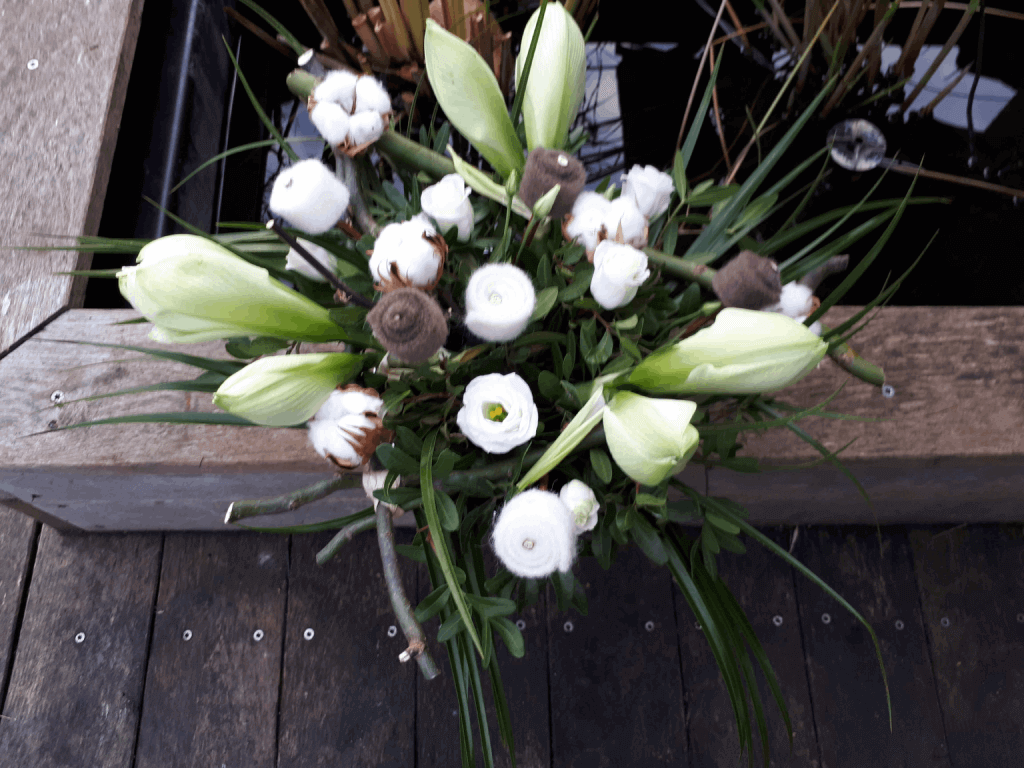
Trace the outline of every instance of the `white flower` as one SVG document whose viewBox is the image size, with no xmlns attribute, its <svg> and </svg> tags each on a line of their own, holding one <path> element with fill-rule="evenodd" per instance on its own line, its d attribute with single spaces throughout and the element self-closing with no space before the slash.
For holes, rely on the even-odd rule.
<svg viewBox="0 0 1024 768">
<path fill-rule="evenodd" d="M 309 114 L 310 118 L 316 128 L 332 147 L 344 143 L 349 133 L 350 115 L 336 102 L 325 101 L 317 103 L 313 110 Z"/>
<path fill-rule="evenodd" d="M 352 145 L 356 146 L 377 140 L 383 133 L 384 125 L 381 115 L 375 112 L 358 112 L 349 119 L 349 139 Z"/>
<path fill-rule="evenodd" d="M 423 211 L 436 222 L 440 231 L 444 232 L 453 226 L 458 226 L 458 241 L 465 241 L 469 239 L 474 221 L 474 211 L 469 200 L 470 192 L 461 176 L 457 174 L 450 174 L 445 176 L 437 183 L 422 190 L 420 201 Z"/>
<path fill-rule="evenodd" d="M 283 217 L 296 227 L 312 234 L 320 234 L 333 227 L 344 214 L 349 202 L 349 192 L 346 186 L 324 165 L 317 159 L 306 159 L 283 170 L 274 182 L 269 202 L 270 210 L 275 214 Z"/>
<path fill-rule="evenodd" d="M 669 175 L 650 165 L 646 166 L 634 165 L 627 174 L 623 175 L 622 192 L 622 197 L 632 198 L 641 213 L 650 220 L 667 211 L 674 188 L 674 183 Z"/>
<path fill-rule="evenodd" d="M 372 76 L 363 76 L 358 78 L 355 87 L 355 113 L 371 112 L 379 114 L 384 114 L 392 112 L 392 106 L 390 98 L 384 87 Z"/>
<path fill-rule="evenodd" d="M 386 286 L 394 280 L 393 267 L 397 272 L 399 281 L 420 289 L 430 289 L 436 284 L 443 266 L 443 254 L 434 241 L 428 239 L 438 234 L 423 215 L 418 215 L 407 221 L 390 224 L 382 230 L 375 241 L 372 255 L 369 260 L 370 272 L 378 286 Z"/>
<path fill-rule="evenodd" d="M 313 447 L 320 455 L 331 459 L 344 468 L 356 468 L 363 465 L 383 439 L 384 432 L 380 415 L 384 403 L 373 390 L 366 390 L 356 387 L 351 387 L 344 390 L 335 390 L 308 423 L 308 434 Z"/>
<path fill-rule="evenodd" d="M 313 95 L 314 100 L 319 103 L 326 102 L 333 102 L 337 104 L 347 113 L 352 113 L 357 83 L 361 76 L 347 70 L 331 70 L 314 90 Z"/>
<path fill-rule="evenodd" d="M 587 253 L 593 253 L 606 231 L 606 220 L 610 212 L 610 202 L 603 196 L 595 192 L 583 191 L 577 197 L 571 212 L 571 218 L 565 228 L 566 234 L 585 247 Z"/>
<path fill-rule="evenodd" d="M 597 513 L 599 509 L 599 504 L 592 489 L 584 483 L 574 479 L 564 486 L 559 493 L 559 497 L 571 513 L 577 533 L 591 530 L 597 525 Z"/>
<path fill-rule="evenodd" d="M 539 416 L 529 386 L 517 373 L 504 374 L 494 373 L 479 376 L 470 381 L 463 394 L 463 404 L 455 419 L 460 429 L 472 443 L 488 453 L 503 454 L 528 441 L 536 435 Z"/>
<path fill-rule="evenodd" d="M 500 342 L 510 341 L 520 335 L 528 323 L 535 307 L 536 299 L 534 288 L 529 276 L 521 269 L 509 264 L 489 264 L 480 268 L 473 273 L 468 284 L 466 294 L 466 325 L 474 334 L 487 341 Z"/>
<path fill-rule="evenodd" d="M 302 255 L 290 248 L 286 256 L 285 268 L 297 272 L 310 279 L 319 282 L 328 282 Z M 304 247 L 308 252 L 332 274 L 337 274 L 338 259 L 326 249 L 302 238 L 298 238 L 298 243 Z"/>
<path fill-rule="evenodd" d="M 761 311 L 783 314 L 802 323 L 814 311 L 814 301 L 813 290 L 808 286 L 795 282 L 791 282 L 782 286 L 781 295 L 777 303 L 763 307 Z M 808 327 L 814 334 L 820 337 L 822 328 L 820 322 L 816 321 Z"/>
<path fill-rule="evenodd" d="M 535 489 L 531 489 L 518 494 L 504 506 L 493 529 L 492 542 L 496 554 L 509 571 L 523 578 L 543 578 L 557 571 L 569 572 L 576 553 L 576 532 L 570 511 L 555 493 Z"/>
<path fill-rule="evenodd" d="M 604 223 L 608 239 L 641 248 L 647 245 L 647 221 L 631 197 L 620 196 L 609 203 L 605 213 Z"/>
<path fill-rule="evenodd" d="M 616 464 L 631 478 L 645 485 L 658 485 L 670 476 L 681 471 L 696 450 L 699 442 L 699 432 L 690 423 L 696 410 L 696 403 L 684 400 L 649 398 L 631 392 L 621 391 L 616 394 L 603 412 L 603 424 L 608 447 Z"/>
<path fill-rule="evenodd" d="M 651 275 L 647 267 L 647 256 L 641 251 L 631 246 L 605 240 L 598 245 L 594 257 L 595 270 L 591 280 L 590 291 L 596 301 L 606 309 L 613 309 L 628 303 L 635 297 L 638 287 Z"/>
</svg>

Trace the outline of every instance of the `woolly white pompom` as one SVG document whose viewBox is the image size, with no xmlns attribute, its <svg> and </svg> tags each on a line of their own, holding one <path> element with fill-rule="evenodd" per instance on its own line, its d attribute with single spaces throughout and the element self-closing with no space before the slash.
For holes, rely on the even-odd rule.
<svg viewBox="0 0 1024 768">
<path fill-rule="evenodd" d="M 597 246 L 601 231 L 610 212 L 610 202 L 603 196 L 594 192 L 584 191 L 576 198 L 571 213 L 571 219 L 565 228 L 568 235 L 584 246 L 588 253 L 593 253 Z M 607 236 L 611 237 L 614 233 L 608 232 Z"/>
<path fill-rule="evenodd" d="M 620 196 L 633 199 L 641 213 L 650 220 L 667 211 L 674 188 L 672 177 L 650 165 L 646 166 L 634 165 L 627 174 L 623 175 L 622 192 Z"/>
<path fill-rule="evenodd" d="M 381 114 L 392 112 L 392 106 L 390 98 L 384 87 L 374 78 L 370 76 L 361 76 L 355 86 L 355 113 L 374 112 Z"/>
<path fill-rule="evenodd" d="M 286 269 L 298 272 L 310 279 L 319 282 L 327 282 L 326 278 L 321 275 L 306 259 L 293 249 L 289 249 L 286 258 Z M 322 247 L 299 237 L 298 242 L 313 256 L 333 274 L 337 274 L 337 257 Z"/>
<path fill-rule="evenodd" d="M 317 103 L 314 109 L 309 113 L 311 120 L 316 128 L 329 144 L 334 145 L 342 144 L 348 135 L 350 119 L 349 115 L 339 104 L 329 101 L 323 101 Z"/>
<path fill-rule="evenodd" d="M 573 479 L 560 490 L 559 497 L 571 513 L 577 533 L 591 530 L 597 525 L 597 513 L 600 507 L 594 492 L 591 488 L 581 481 Z"/>
<path fill-rule="evenodd" d="M 626 304 L 634 298 L 640 285 L 650 276 L 646 254 L 636 248 L 609 240 L 604 240 L 598 245 L 594 255 L 594 264 L 595 270 L 591 280 L 590 291 L 596 301 L 606 309 L 613 309 Z"/>
<path fill-rule="evenodd" d="M 796 282 L 792 282 L 784 284 L 777 303 L 763 307 L 761 311 L 776 312 L 795 319 L 802 315 L 806 317 L 812 311 L 813 303 L 813 292 L 811 288 Z"/>
<path fill-rule="evenodd" d="M 473 272 L 467 287 L 465 301 L 467 312 L 465 322 L 470 331 L 484 340 L 496 342 L 511 341 L 520 335 L 528 323 L 536 305 L 536 297 L 532 282 L 523 270 L 510 264 L 488 264 Z"/>
<path fill-rule="evenodd" d="M 437 283 L 442 265 L 442 256 L 433 243 L 424 238 L 435 236 L 436 232 L 424 215 L 420 214 L 405 222 L 389 224 L 380 232 L 374 244 L 373 252 L 369 260 L 369 267 L 371 274 L 378 285 L 385 284 L 392 280 L 392 263 L 396 267 L 399 277 L 416 288 L 429 289 Z"/>
<path fill-rule="evenodd" d="M 383 134 L 384 124 L 380 114 L 376 112 L 358 112 L 349 119 L 349 138 L 352 144 L 356 146 L 377 140 Z"/>
<path fill-rule="evenodd" d="M 324 165 L 317 159 L 306 159 L 283 170 L 275 180 L 269 202 L 270 210 L 276 215 L 284 217 L 294 226 L 311 234 L 320 234 L 333 227 L 344 214 L 349 202 L 349 192 L 346 186 Z"/>
<path fill-rule="evenodd" d="M 641 248 L 647 245 L 647 221 L 631 197 L 621 196 L 610 202 L 605 214 L 604 222 L 607 232 L 606 238 Z"/>
<path fill-rule="evenodd" d="M 358 80 L 360 76 L 347 70 L 331 70 L 320 84 L 313 91 L 314 100 L 318 102 L 333 102 L 341 106 L 347 113 L 351 114 Z"/>
<path fill-rule="evenodd" d="M 531 489 L 518 494 L 504 506 L 493 529 L 492 542 L 496 554 L 509 571 L 523 578 L 543 578 L 557 571 L 569 572 L 576 553 L 576 532 L 570 511 L 555 493 L 535 489 Z"/>
<path fill-rule="evenodd" d="M 535 437 L 538 427 L 539 415 L 528 384 L 516 373 L 505 374 L 495 373 L 479 376 L 470 381 L 463 393 L 463 404 L 456 417 L 459 428 L 473 444 L 488 453 L 503 454 Z"/>
</svg>

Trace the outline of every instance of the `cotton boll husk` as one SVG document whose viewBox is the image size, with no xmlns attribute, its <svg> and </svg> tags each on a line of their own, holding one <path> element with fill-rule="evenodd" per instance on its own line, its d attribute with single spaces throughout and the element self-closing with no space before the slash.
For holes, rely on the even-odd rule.
<svg viewBox="0 0 1024 768">
<path fill-rule="evenodd" d="M 604 240 L 598 245 L 594 255 L 595 270 L 591 280 L 590 291 L 595 300 L 606 309 L 613 309 L 626 304 L 634 298 L 640 285 L 650 276 L 647 257 L 643 252 L 631 246 L 617 243 L 610 240 Z"/>
<path fill-rule="evenodd" d="M 510 264 L 489 264 L 473 272 L 467 287 L 465 304 L 467 311 L 465 322 L 470 331 L 486 341 L 499 342 L 511 341 L 520 335 L 528 324 L 536 304 L 536 297 L 532 282 L 524 271 Z"/>
<path fill-rule="evenodd" d="M 565 227 L 566 234 L 585 247 L 588 253 L 593 253 L 605 229 L 605 223 L 610 211 L 610 202 L 600 194 L 584 190 L 575 200 L 571 213 L 571 218 Z M 612 237 L 615 233 L 607 233 L 607 237 Z"/>
<path fill-rule="evenodd" d="M 315 420 L 308 424 L 308 436 L 315 450 L 323 457 L 332 456 L 341 463 L 359 466 L 362 462 L 353 442 L 353 436 L 357 436 L 373 429 L 376 425 L 368 418 L 359 414 L 347 414 L 330 422 Z"/>
<path fill-rule="evenodd" d="M 349 139 L 352 144 L 357 146 L 379 139 L 383 132 L 384 124 L 380 114 L 376 112 L 360 112 L 352 116 L 349 121 Z"/>
<path fill-rule="evenodd" d="M 385 114 L 392 111 L 392 105 L 389 95 L 382 85 L 374 78 L 370 76 L 363 76 L 358 79 L 355 88 L 355 110 L 357 114 L 367 112 L 375 112 L 379 114 Z"/>
<path fill-rule="evenodd" d="M 328 143 L 332 145 L 338 145 L 344 142 L 349 133 L 350 123 L 349 115 L 339 104 L 329 101 L 318 102 L 310 114 L 310 118 L 316 128 Z"/>
<path fill-rule="evenodd" d="M 297 272 L 312 280 L 323 283 L 328 281 L 308 261 L 295 250 L 290 248 L 286 256 L 285 268 Z M 299 237 L 298 242 L 330 272 L 335 275 L 338 270 L 338 258 L 322 247 Z"/>
<path fill-rule="evenodd" d="M 493 529 L 492 542 L 496 554 L 509 571 L 523 578 L 543 578 L 557 571 L 569 572 L 576 554 L 576 532 L 570 511 L 556 494 L 536 489 L 530 489 L 516 496 L 504 506 Z"/>
<path fill-rule="evenodd" d="M 329 169 L 316 159 L 307 159 L 299 162 L 281 171 L 274 183 L 269 202 L 270 210 L 276 215 L 283 217 L 296 227 L 312 234 L 320 234 L 331 228 L 342 218 L 349 204 L 349 190 Z"/>
<path fill-rule="evenodd" d="M 639 248 L 646 246 L 647 242 L 647 221 L 631 197 L 620 196 L 609 203 L 604 222 L 608 238 Z"/>
<path fill-rule="evenodd" d="M 324 79 L 313 91 L 313 97 L 318 102 L 333 102 L 341 106 L 346 112 L 351 113 L 356 92 L 357 82 L 361 76 L 347 70 L 331 70 Z"/>
<path fill-rule="evenodd" d="M 334 390 L 307 425 L 308 435 L 315 450 L 321 455 L 346 468 L 355 468 L 363 465 L 379 444 L 393 439 L 393 433 L 383 428 L 380 412 L 383 408 L 383 402 L 374 390 L 348 384 L 345 388 Z"/>
</svg>

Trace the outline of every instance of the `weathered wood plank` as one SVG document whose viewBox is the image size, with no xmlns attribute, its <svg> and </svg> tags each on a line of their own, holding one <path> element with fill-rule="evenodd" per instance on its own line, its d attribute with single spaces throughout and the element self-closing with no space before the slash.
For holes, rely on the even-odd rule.
<svg viewBox="0 0 1024 768">
<path fill-rule="evenodd" d="M 159 535 L 66 536 L 44 527 L 40 538 L 14 666 L 0 727 L 0 752 L 6 765 L 42 768 L 85 765 L 100 768 L 130 768 L 143 691 L 146 654 L 157 587 L 161 543 Z"/>
<path fill-rule="evenodd" d="M 1024 644 L 1024 533 L 1020 525 L 990 526 L 974 525 L 953 530 L 927 529 L 911 530 L 910 536 L 942 714 L 944 718 L 950 761 L 953 765 L 1009 765 L 1018 763 L 1024 750 Z"/>
<path fill-rule="evenodd" d="M 97 234 L 98 226 L 140 22 L 143 0 L 106 0 L 102 2 L 54 3 L 43 0 L 25 0 L 0 4 L 3 56 L 0 73 L 4 96 L 0 103 L 0 181 L 0 228 L 4 241 L 0 250 L 0 354 L 64 308 L 81 303 L 85 280 L 52 273 L 89 267 L 88 255 L 58 250 L 32 252 L 16 251 L 10 246 L 35 244 L 34 234 L 65 235 Z"/>
<path fill-rule="evenodd" d="M 168 534 L 165 539 L 159 592 L 135 759 L 136 768 L 167 768 L 203 765 L 242 765 L 267 768 L 276 767 L 276 729 L 288 564 L 288 537 L 273 534 L 225 536 Z"/>
<path fill-rule="evenodd" d="M 553 598 L 548 605 L 553 767 L 609 765 L 679 766 L 686 760 L 687 742 L 671 580 L 666 570 L 653 566 L 635 547 L 619 553 L 611 569 L 605 573 L 595 560 L 588 558 L 575 565 L 574 572 L 587 591 L 588 616 L 558 612 Z"/>
<path fill-rule="evenodd" d="M 30 569 L 33 546 L 36 536 L 36 524 L 30 519 L 0 502 L 0 707 L 10 676 L 14 649 L 16 642 L 17 621 L 27 586 L 27 579 Z"/>
<path fill-rule="evenodd" d="M 771 761 L 773 766 L 816 767 L 819 761 L 793 578 L 790 566 L 755 542 L 746 539 L 747 553 L 741 556 L 724 552 L 718 557 L 719 572 L 748 617 L 777 676 L 793 727 L 792 750 L 785 724 L 770 691 L 759 676 L 759 691 L 768 723 Z M 691 768 L 719 766 L 733 768 L 743 764 L 735 719 L 724 683 L 706 639 L 678 586 L 674 589 L 683 680 L 685 690 Z M 759 761 L 760 744 L 755 721 L 751 716 L 755 765 Z M 788 546 L 788 529 L 768 532 L 780 544 Z"/>
<path fill-rule="evenodd" d="M 884 686 L 872 643 L 866 631 L 851 615 L 807 579 L 797 576 L 797 589 L 822 765 L 828 768 L 857 767 L 868 765 L 917 766 L 948 766 L 943 725 L 918 598 L 918 587 L 909 545 L 903 529 L 885 528 L 880 541 L 874 528 L 852 528 L 814 527 L 802 530 L 793 554 L 855 607 L 872 626 L 879 639 L 892 699 L 892 730 L 890 734 Z"/>
<path fill-rule="evenodd" d="M 370 531 L 349 542 L 334 559 L 322 567 L 316 565 L 315 554 L 330 538 L 330 534 L 294 536 L 291 554 L 279 738 L 279 765 L 294 768 L 313 766 L 412 766 L 414 762 L 414 711 L 418 669 L 415 663 L 403 664 L 397 659 L 406 644 L 401 632 L 389 637 L 389 628 L 396 624 L 387 595 L 375 533 Z M 401 563 L 405 586 L 413 594 L 417 570 L 405 559 Z"/>
</svg>

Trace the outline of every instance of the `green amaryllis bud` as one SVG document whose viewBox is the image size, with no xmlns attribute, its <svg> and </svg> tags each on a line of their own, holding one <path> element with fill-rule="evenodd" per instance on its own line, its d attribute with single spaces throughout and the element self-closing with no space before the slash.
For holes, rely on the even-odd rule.
<svg viewBox="0 0 1024 768">
<path fill-rule="evenodd" d="M 629 477 L 644 485 L 658 485 L 670 476 L 682 470 L 695 451 L 699 442 L 699 432 L 689 423 L 696 410 L 696 404 L 690 401 L 648 398 L 634 393 L 619 391 L 604 410 L 603 423 L 607 444 L 615 462 Z"/>
<path fill-rule="evenodd" d="M 492 69 L 474 48 L 433 21 L 428 18 L 424 39 L 425 61 L 430 84 L 439 103 L 450 121 L 504 178 L 514 169 L 521 173 L 525 162 L 522 147 L 509 117 L 503 96 Z"/>
<path fill-rule="evenodd" d="M 631 374 L 629 382 L 650 392 L 669 394 L 752 394 L 779 390 L 798 381 L 818 364 L 827 351 L 828 345 L 803 324 L 784 315 L 736 308 L 726 308 L 720 312 L 712 325 L 683 340 L 648 357 Z"/>
<path fill-rule="evenodd" d="M 178 234 L 154 240 L 142 248 L 137 259 L 138 265 L 126 267 L 117 274 L 121 294 L 155 326 L 149 337 L 158 342 L 198 342 L 242 336 L 266 336 L 297 341 L 322 342 L 348 339 L 344 329 L 331 321 L 327 310 L 272 278 L 266 269 L 250 264 L 214 242 L 197 236 Z"/>
<path fill-rule="evenodd" d="M 335 388 L 348 382 L 358 374 L 362 366 L 362 356 L 345 353 L 282 355 L 260 358 L 224 380 L 213 397 L 214 406 L 263 426 L 282 427 L 300 424 L 310 419 L 326 401 Z"/>
<path fill-rule="evenodd" d="M 546 7 L 538 41 L 525 87 L 522 105 L 528 150 L 539 148 L 560 149 L 564 147 L 569 129 L 584 98 L 586 73 L 586 55 L 583 35 L 572 16 L 561 3 L 549 2 Z M 540 12 L 538 8 L 527 23 L 516 63 L 516 84 L 520 82 Z"/>
</svg>

